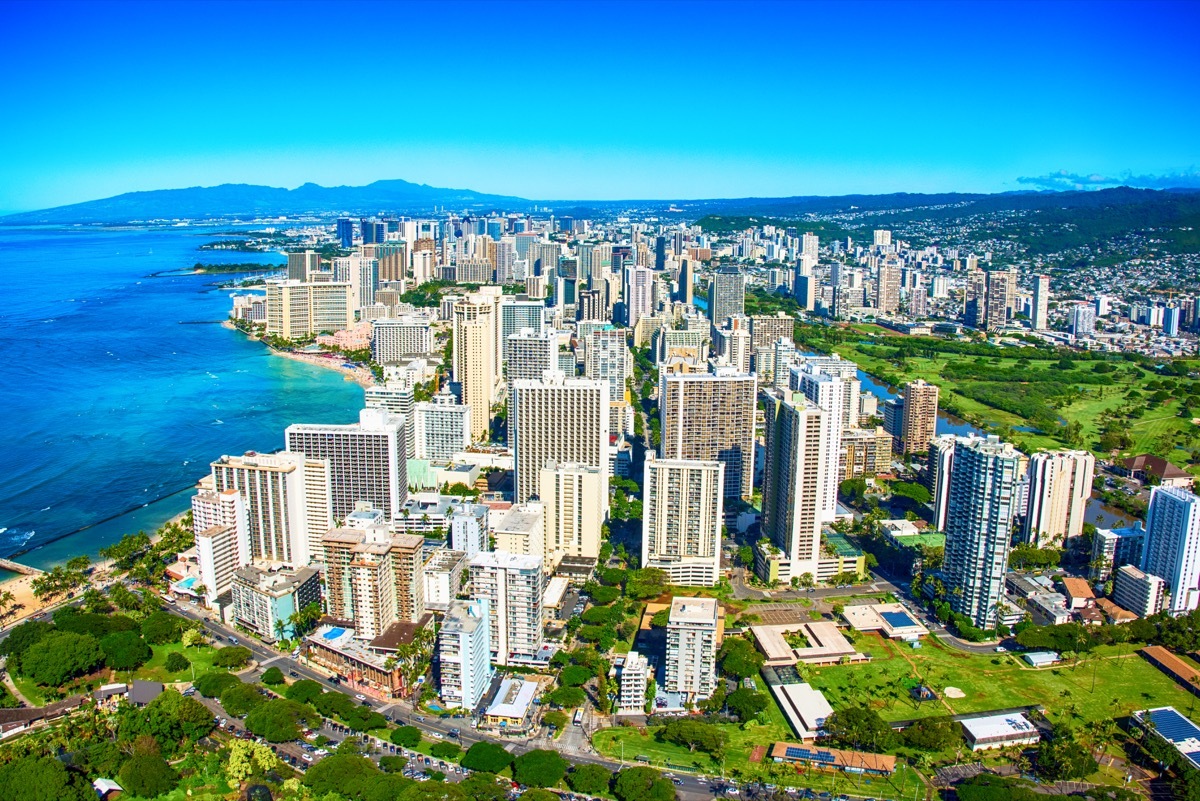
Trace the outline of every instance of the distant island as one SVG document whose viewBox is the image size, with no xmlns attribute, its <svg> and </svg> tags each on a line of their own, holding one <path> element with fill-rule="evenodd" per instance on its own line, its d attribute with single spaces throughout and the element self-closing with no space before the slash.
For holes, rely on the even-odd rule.
<svg viewBox="0 0 1200 801">
<path fill-rule="evenodd" d="M 255 273 L 277 271 L 283 269 L 285 265 L 279 264 L 266 264 L 253 262 L 220 264 L 204 264 L 198 262 L 192 266 L 191 271 L 194 274 Z"/>
</svg>

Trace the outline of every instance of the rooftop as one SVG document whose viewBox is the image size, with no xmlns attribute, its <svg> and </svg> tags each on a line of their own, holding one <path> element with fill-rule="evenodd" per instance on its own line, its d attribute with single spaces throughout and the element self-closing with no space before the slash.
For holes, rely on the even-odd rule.
<svg viewBox="0 0 1200 801">
<path fill-rule="evenodd" d="M 684 623 L 709 624 L 716 625 L 718 613 L 718 603 L 716 599 L 695 597 L 673 597 L 669 614 L 669 624 Z"/>
<path fill-rule="evenodd" d="M 502 682 L 493 700 L 487 709 L 485 715 L 493 717 L 501 717 L 516 720 L 523 720 L 529 712 L 530 707 L 538 692 L 539 686 L 536 682 L 526 681 L 520 679 L 510 678 Z"/>
<path fill-rule="evenodd" d="M 1153 731 L 1176 748 L 1194 768 L 1200 769 L 1200 727 L 1171 707 L 1162 707 L 1135 712 L 1134 717 L 1140 722 L 1149 722 L 1153 724 Z"/>
<path fill-rule="evenodd" d="M 807 683 L 772 685 L 771 690 L 775 694 L 781 708 L 796 734 L 802 739 L 813 739 L 817 737 L 825 721 L 834 711 L 820 691 L 813 688 Z"/>
<path fill-rule="evenodd" d="M 965 719 L 960 721 L 962 725 L 972 740 L 976 741 L 1025 736 L 1038 736 L 1037 728 L 1022 714 L 1018 713 L 1006 713 Z"/>
<path fill-rule="evenodd" d="M 503 551 L 495 551 L 493 552 L 480 552 L 473 557 L 470 563 L 472 567 L 494 567 L 515 570 L 541 570 L 543 558 L 539 556 L 531 555 L 515 554 Z"/>
</svg>

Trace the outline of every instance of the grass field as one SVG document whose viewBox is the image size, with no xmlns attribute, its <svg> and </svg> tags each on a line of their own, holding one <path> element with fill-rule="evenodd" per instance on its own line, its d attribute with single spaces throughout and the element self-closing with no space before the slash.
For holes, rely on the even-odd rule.
<svg viewBox="0 0 1200 801">
<path fill-rule="evenodd" d="M 1051 668 L 1031 669 L 1014 654 L 975 655 L 954 650 L 927 639 L 921 649 L 915 650 L 871 635 L 858 635 L 856 646 L 873 657 L 871 663 L 805 669 L 805 680 L 824 693 L 835 710 L 846 705 L 868 703 L 886 720 L 893 721 L 943 714 L 958 714 L 1033 705 L 1045 706 L 1051 720 L 1096 720 L 1124 716 L 1137 709 L 1171 704 L 1186 712 L 1196 699 L 1142 657 L 1129 645 L 1098 648 L 1093 659 Z M 908 696 L 908 686 L 917 678 L 943 696 L 942 701 L 917 704 Z M 946 686 L 961 689 L 966 697 L 955 699 L 943 697 Z"/>
<path fill-rule="evenodd" d="M 943 403 L 950 401 L 968 418 L 990 426 L 1028 427 L 1030 422 L 1015 414 L 992 407 L 957 392 L 958 380 L 944 377 L 944 369 L 949 363 L 975 362 L 979 356 L 939 353 L 936 358 L 909 358 L 902 367 L 865 351 L 860 341 L 832 345 L 829 349 L 855 362 L 867 373 L 902 382 L 918 378 L 940 385 Z M 1116 374 L 1121 376 L 1108 385 L 1082 385 L 1080 396 L 1057 411 L 1065 421 L 1081 423 L 1085 442 L 1094 450 L 1099 434 L 1098 418 L 1102 411 L 1116 409 L 1130 403 L 1125 395 L 1132 387 L 1146 392 L 1145 385 L 1158 377 L 1144 373 L 1133 381 L 1126 376 L 1123 365 Z M 1200 446 L 1200 429 L 1187 418 L 1179 418 L 1180 402 L 1174 398 L 1145 412 L 1143 416 L 1132 421 L 1128 429 L 1134 443 L 1127 453 L 1159 452 L 1159 442 L 1165 433 L 1174 433 L 1179 442 L 1190 447 Z M 1026 448 L 1034 450 L 1063 447 L 1069 444 L 1051 432 L 1020 432 L 1013 434 Z M 1188 451 L 1178 448 L 1164 455 L 1179 466 L 1188 467 Z M 988 362 L 996 367 L 1014 368 L 1018 360 L 1014 358 L 998 358 Z M 866 334 L 879 334 L 880 330 L 873 326 L 854 326 L 853 330 Z M 1032 360 L 1035 369 L 1045 369 L 1054 360 Z M 1172 379 L 1193 388 L 1196 384 L 1185 379 Z M 1005 351 L 997 348 L 998 356 Z"/>
<path fill-rule="evenodd" d="M 213 659 L 217 649 L 209 645 L 184 648 L 181 643 L 152 646 L 154 652 L 151 660 L 134 672 L 134 678 L 165 683 L 188 681 L 193 681 L 193 670 L 196 678 L 214 669 Z M 168 672 L 165 667 L 167 656 L 173 652 L 182 652 L 191 663 L 191 668 L 175 673 Z"/>
</svg>

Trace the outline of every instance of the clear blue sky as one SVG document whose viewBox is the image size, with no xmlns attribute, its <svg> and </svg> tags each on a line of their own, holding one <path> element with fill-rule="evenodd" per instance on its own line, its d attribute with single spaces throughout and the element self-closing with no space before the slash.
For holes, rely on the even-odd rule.
<svg viewBox="0 0 1200 801">
<path fill-rule="evenodd" d="M 293 187 L 301 183 L 360 184 L 387 177 L 536 198 L 680 198 L 907 191 L 1003 191 L 1036 186 L 1103 185 L 1130 174 L 1141 185 L 1200 183 L 1200 50 L 1195 39 L 1200 3 L 650 3 L 284 3 L 28 3 L 0 0 L 0 99 L 0 210 L 33 209 L 144 189 L 241 182 Z"/>
</svg>

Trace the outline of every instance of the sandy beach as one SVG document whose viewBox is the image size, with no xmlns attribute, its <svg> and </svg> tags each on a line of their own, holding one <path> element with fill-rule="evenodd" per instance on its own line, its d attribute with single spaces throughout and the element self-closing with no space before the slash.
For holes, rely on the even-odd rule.
<svg viewBox="0 0 1200 801">
<path fill-rule="evenodd" d="M 345 362 L 340 355 L 332 353 L 328 355 L 282 351 L 267 346 L 271 353 L 277 356 L 307 363 L 316 366 L 337 371 L 364 388 L 375 386 L 377 382 L 369 369 L 363 368 L 350 369 L 343 366 Z M 220 324 L 229 330 L 240 331 L 230 320 L 225 320 Z"/>
</svg>

